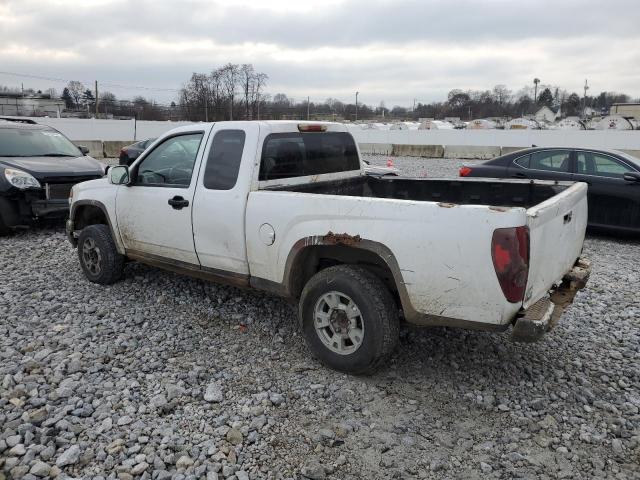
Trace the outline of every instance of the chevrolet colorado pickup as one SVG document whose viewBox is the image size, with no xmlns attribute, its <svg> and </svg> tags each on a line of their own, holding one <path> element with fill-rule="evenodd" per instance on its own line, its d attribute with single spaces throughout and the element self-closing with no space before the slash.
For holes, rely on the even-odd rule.
<svg viewBox="0 0 640 480">
<path fill-rule="evenodd" d="M 77 246 L 80 265 L 89 281 L 107 285 L 120 279 L 127 259 L 205 279 L 274 292 L 298 303 L 300 327 L 312 353 L 329 367 L 352 373 L 369 373 L 385 362 L 396 346 L 400 321 L 423 326 L 451 326 L 499 331 L 512 327 L 513 340 L 536 341 L 555 324 L 576 293 L 587 281 L 590 266 L 581 257 L 587 219 L 586 185 L 582 183 L 485 179 L 418 179 L 366 176 L 356 143 L 344 125 L 332 123 L 258 121 L 203 123 L 175 129 L 155 141 L 131 166 L 112 166 L 106 178 L 84 182 L 72 188 L 67 233 L 72 245 Z"/>
</svg>

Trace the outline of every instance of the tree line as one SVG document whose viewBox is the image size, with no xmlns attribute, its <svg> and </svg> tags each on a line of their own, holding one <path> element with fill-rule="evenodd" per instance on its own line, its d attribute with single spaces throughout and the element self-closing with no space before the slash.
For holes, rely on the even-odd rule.
<svg viewBox="0 0 640 480">
<path fill-rule="evenodd" d="M 99 91 L 98 116 L 131 117 L 147 120 L 172 120 L 207 121 L 273 119 L 314 119 L 344 121 L 365 120 L 417 120 L 421 118 L 436 118 L 456 117 L 462 120 L 493 117 L 518 117 L 534 113 L 545 105 L 566 116 L 580 116 L 587 106 L 599 113 L 607 113 L 612 103 L 625 103 L 633 100 L 628 94 L 603 91 L 595 96 L 583 95 L 550 85 L 540 85 L 540 80 L 536 78 L 533 87 L 526 86 L 516 92 L 501 84 L 489 90 L 472 90 L 452 89 L 445 100 L 423 103 L 415 100 L 412 107 L 394 106 L 388 109 L 383 101 L 376 106 L 330 98 L 320 102 L 311 102 L 306 99 L 296 100 L 281 92 L 273 95 L 265 92 L 269 75 L 256 71 L 252 64 L 238 64 L 228 63 L 207 73 L 194 73 L 178 92 L 176 99 L 167 105 L 139 96 L 130 99 L 118 99 L 112 92 Z M 78 81 L 70 81 L 61 94 L 67 110 L 83 115 L 94 115 L 96 104 L 94 92 Z M 53 88 L 46 91 L 52 97 L 58 97 Z M 11 90 L 0 85 L 0 94 Z M 34 92 L 28 89 L 25 94 Z"/>
</svg>

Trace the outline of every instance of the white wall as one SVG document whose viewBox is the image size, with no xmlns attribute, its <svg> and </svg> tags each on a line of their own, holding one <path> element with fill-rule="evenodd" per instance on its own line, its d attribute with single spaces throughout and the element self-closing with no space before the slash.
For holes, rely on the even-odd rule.
<svg viewBox="0 0 640 480">
<path fill-rule="evenodd" d="M 33 118 L 37 123 L 48 125 L 57 129 L 72 140 L 130 141 L 134 140 L 134 120 L 116 120 L 64 118 L 39 118 Z M 135 140 L 141 140 L 158 136 L 174 128 L 191 124 L 191 122 L 147 121 L 137 121 Z"/>
<path fill-rule="evenodd" d="M 635 150 L 640 150 L 640 131 L 583 131 L 561 130 L 355 130 L 351 131 L 358 143 L 370 143 L 424 145 L 494 146 L 503 147 L 528 147 L 534 144 L 538 146 L 557 146 Z M 134 139 L 134 120 L 107 120 L 60 118 L 34 118 L 39 123 L 46 124 L 58 129 L 72 140 L 130 141 Z M 152 137 L 156 137 L 173 128 L 189 124 L 192 122 L 138 121 L 136 139 L 140 140 Z"/>
<path fill-rule="evenodd" d="M 556 146 L 640 150 L 640 131 L 585 131 L 557 130 L 397 130 L 391 131 L 363 130 L 351 132 L 358 143 L 406 144 L 415 145 L 456 145 L 479 146 L 520 147 L 529 147 L 534 144 L 538 146 Z"/>
</svg>

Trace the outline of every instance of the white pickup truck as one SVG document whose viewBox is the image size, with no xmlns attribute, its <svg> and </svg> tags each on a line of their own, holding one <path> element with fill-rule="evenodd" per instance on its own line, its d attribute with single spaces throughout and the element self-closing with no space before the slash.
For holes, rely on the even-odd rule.
<svg viewBox="0 0 640 480">
<path fill-rule="evenodd" d="M 425 326 L 450 326 L 502 331 L 511 326 L 513 340 L 535 341 L 551 328 L 588 278 L 589 264 L 580 258 L 587 220 L 587 185 L 580 183 L 484 179 L 418 179 L 366 176 L 355 141 L 344 125 L 333 123 L 257 121 L 202 123 L 175 129 L 155 141 L 130 167 L 112 166 L 106 178 L 84 182 L 72 188 L 67 233 L 72 244 L 78 247 L 80 264 L 89 281 L 108 285 L 121 278 L 125 261 L 133 260 L 209 280 L 264 290 L 290 298 L 299 304 L 299 323 L 312 353 L 332 368 L 354 373 L 370 373 L 391 354 L 398 340 L 399 321 Z"/>
</svg>

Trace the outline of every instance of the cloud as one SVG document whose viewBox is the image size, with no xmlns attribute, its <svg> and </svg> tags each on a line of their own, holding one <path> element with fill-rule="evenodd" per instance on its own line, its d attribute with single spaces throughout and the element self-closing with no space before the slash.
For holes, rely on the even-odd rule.
<svg viewBox="0 0 640 480">
<path fill-rule="evenodd" d="M 532 2 L 452 0 L 381 0 L 327 0 L 323 2 L 272 0 L 268 2 L 191 0 L 179 1 L 71 0 L 0 0 L 0 70 L 47 76 L 134 85 L 179 88 L 194 71 L 205 72 L 226 62 L 251 63 L 269 75 L 268 91 L 321 100 L 329 96 L 349 100 L 357 89 L 363 102 L 410 105 L 415 97 L 420 101 L 441 100 L 451 88 L 487 89 L 501 82 L 516 90 L 538 76 L 544 82 L 577 91 L 587 77 L 595 92 L 610 89 L 640 96 L 636 67 L 640 62 L 640 53 L 629 45 L 640 44 L 640 35 L 635 24 L 640 15 L 640 3 L 631 0 L 597 1 Z M 120 96 L 142 94 L 169 101 L 174 94 L 166 91 L 111 89 Z M 0 84 L 10 84 L 18 79 L 0 75 Z"/>
</svg>

